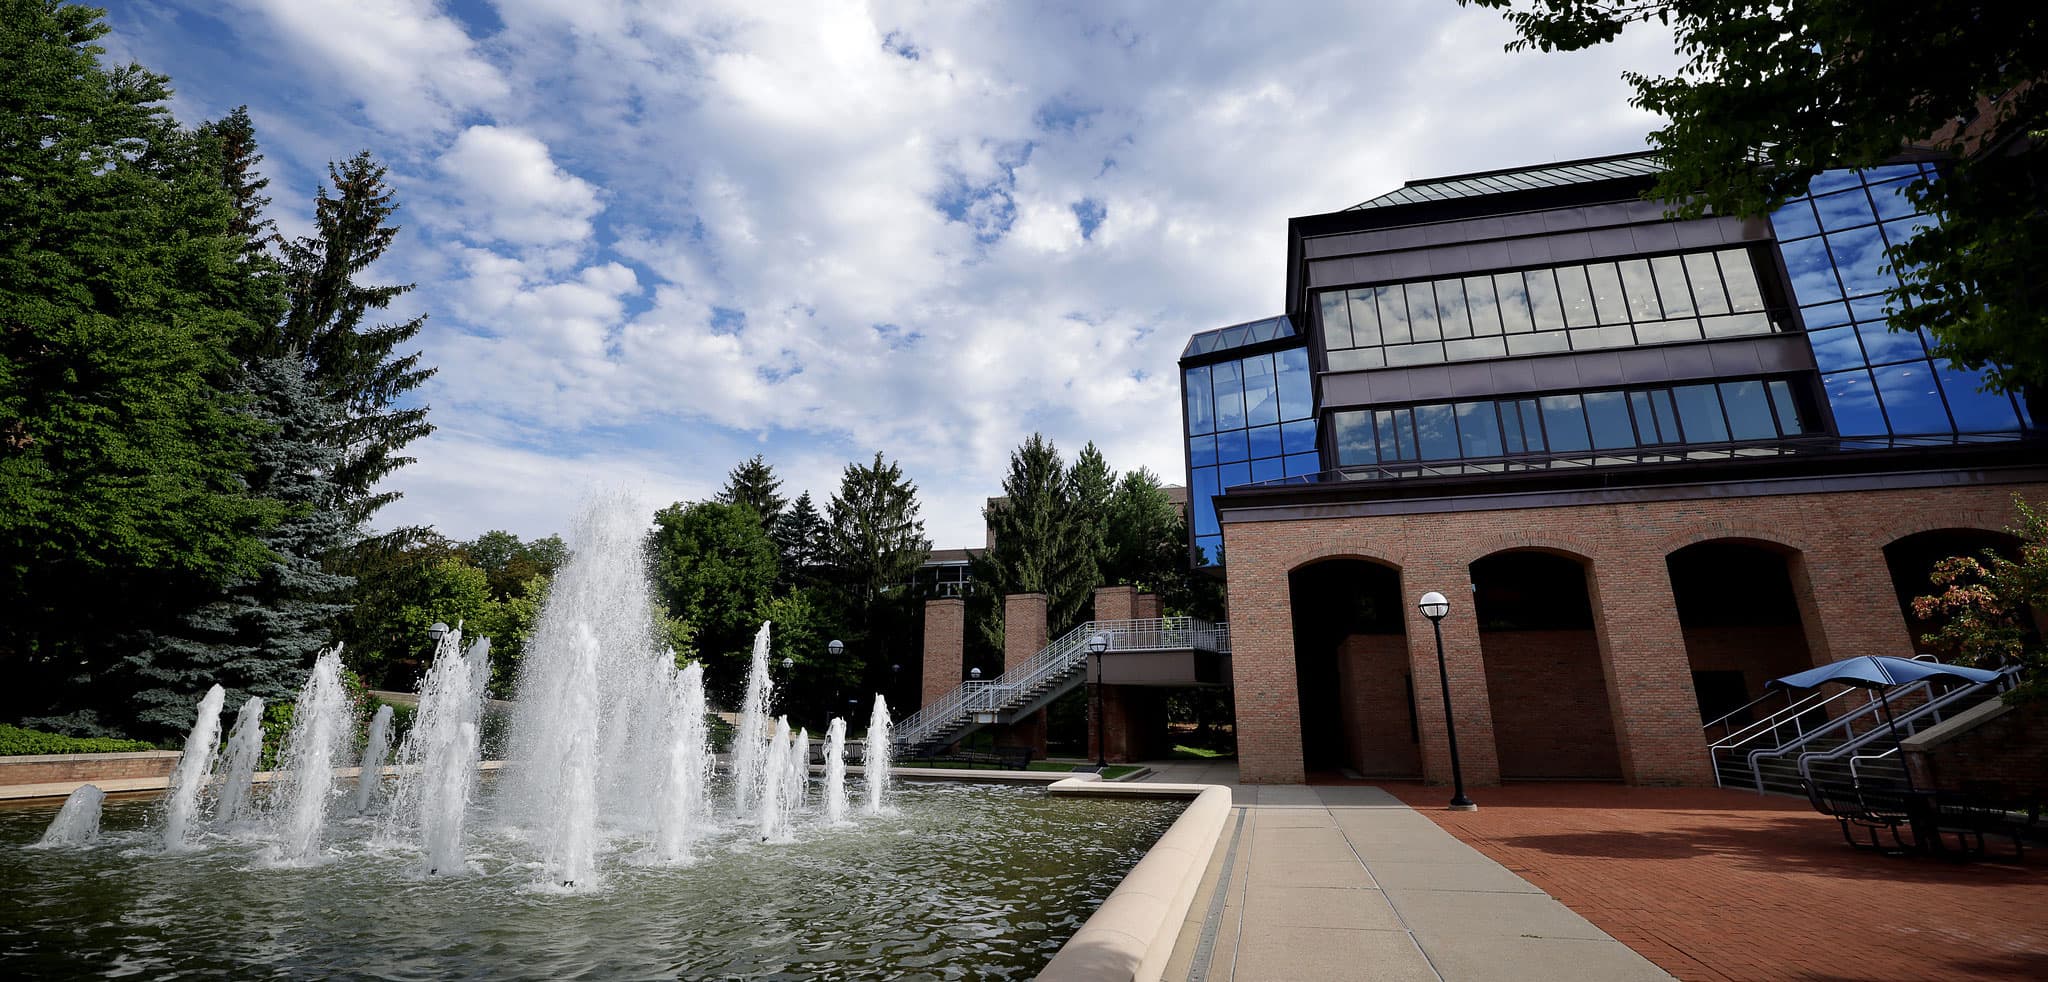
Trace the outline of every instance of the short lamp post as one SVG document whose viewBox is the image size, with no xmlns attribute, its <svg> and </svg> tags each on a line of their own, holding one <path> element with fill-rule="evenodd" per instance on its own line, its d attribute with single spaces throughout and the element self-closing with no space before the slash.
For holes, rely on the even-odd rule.
<svg viewBox="0 0 2048 982">
<path fill-rule="evenodd" d="M 430 626 L 427 632 L 431 643 L 437 647 L 443 638 L 449 633 L 450 629 L 444 622 L 437 621 Z"/>
<path fill-rule="evenodd" d="M 1439 676 L 1444 706 L 1446 729 L 1454 781 L 1454 796 L 1449 805 L 1449 810 L 1476 811 L 1478 806 L 1466 796 L 1464 789 L 1448 677 L 1441 632 L 1441 621 L 1448 614 L 1450 606 L 1444 594 L 1432 591 L 1424 594 L 1418 602 L 1419 611 L 1431 622 L 1435 638 L 1439 665 Z"/>
<path fill-rule="evenodd" d="M 1110 644 L 1110 636 L 1106 633 L 1097 633 L 1089 639 L 1087 646 L 1095 661 L 1095 740 L 1098 750 L 1098 772 L 1106 767 L 1106 736 L 1103 700 L 1103 656 Z"/>
<path fill-rule="evenodd" d="M 827 663 L 830 678 L 834 679 L 834 689 L 833 696 L 835 700 L 842 694 L 844 689 L 843 676 L 837 664 L 837 659 L 845 652 L 845 645 L 841 640 L 831 639 L 826 646 L 827 655 L 833 660 Z M 826 713 L 829 717 L 829 706 Z"/>
</svg>

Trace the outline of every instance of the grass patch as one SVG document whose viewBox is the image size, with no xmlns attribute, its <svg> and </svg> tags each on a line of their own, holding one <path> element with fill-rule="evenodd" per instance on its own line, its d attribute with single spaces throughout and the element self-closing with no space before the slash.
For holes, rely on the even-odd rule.
<svg viewBox="0 0 2048 982">
<path fill-rule="evenodd" d="M 1200 759 L 1211 759 L 1231 757 L 1235 755 L 1224 751 L 1184 745 L 1174 745 L 1171 756 L 1175 758 Z"/>
<path fill-rule="evenodd" d="M 1102 779 L 1107 780 L 1114 780 L 1143 769 L 1139 766 L 1127 765 L 1111 765 L 1102 771 Z"/>
<path fill-rule="evenodd" d="M 0 723 L 0 756 L 11 756 L 152 751 L 159 748 L 147 742 L 114 738 L 80 738 L 48 733 Z"/>
</svg>

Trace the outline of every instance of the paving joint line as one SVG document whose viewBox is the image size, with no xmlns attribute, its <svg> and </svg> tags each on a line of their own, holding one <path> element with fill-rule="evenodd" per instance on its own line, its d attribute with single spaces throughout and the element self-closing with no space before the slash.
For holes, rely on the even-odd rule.
<svg viewBox="0 0 2048 982">
<path fill-rule="evenodd" d="M 1189 982 L 1205 982 L 1230 885 L 1231 876 L 1248 809 L 1239 808 L 1232 836 L 1205 919 L 1189 974 Z"/>
<path fill-rule="evenodd" d="M 1384 886 L 1372 872 L 1370 864 L 1358 851 L 1351 838 L 1351 833 L 1335 821 L 1336 816 L 1331 812 L 1332 822 L 1344 839 L 1347 847 L 1378 889 L 1383 900 L 1394 913 L 1402 928 L 1403 933 L 1407 936 L 1439 982 L 1444 982 L 1444 977 L 1440 968 L 1436 966 L 1430 954 L 1421 944 L 1391 895 L 1387 893 Z M 1330 804 L 1317 791 L 1316 796 L 1327 812 L 1331 811 Z M 1415 811 L 1404 802 L 1399 802 L 1402 807 Z"/>
</svg>

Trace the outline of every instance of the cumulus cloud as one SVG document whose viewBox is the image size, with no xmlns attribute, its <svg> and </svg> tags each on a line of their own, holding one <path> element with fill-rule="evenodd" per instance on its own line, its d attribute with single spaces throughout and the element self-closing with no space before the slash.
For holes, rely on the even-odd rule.
<svg viewBox="0 0 2048 982">
<path fill-rule="evenodd" d="M 490 23 L 464 23 L 433 7 L 387 0 L 349 5 L 341 22 L 307 12 L 327 4 L 235 0 L 256 7 L 289 52 L 337 75 L 426 223 L 408 235 L 390 273 L 422 282 L 414 297 L 436 315 L 423 342 L 442 371 L 425 395 L 457 439 L 437 437 L 393 483 L 408 496 L 387 513 L 393 521 L 445 521 L 450 534 L 474 534 L 480 512 L 450 502 L 485 493 L 457 471 L 521 481 L 523 535 L 561 528 L 575 496 L 545 492 L 551 476 L 644 466 L 680 495 L 716 485 L 733 461 L 759 451 L 822 500 L 836 486 L 837 464 L 884 450 L 918 480 L 940 545 L 978 543 L 980 500 L 996 491 L 1007 452 L 1037 429 L 1071 452 L 1093 438 L 1115 463 L 1182 480 L 1176 359 L 1187 334 L 1281 309 L 1286 219 L 1345 207 L 1414 178 L 1635 149 L 1656 121 L 1628 107 L 1620 69 L 1668 70 L 1669 39 L 1635 30 L 1621 44 L 1574 55 L 1504 54 L 1508 31 L 1496 14 L 1431 0 L 1363 5 L 1041 6 L 728 0 L 501 0 Z"/>
<path fill-rule="evenodd" d="M 464 130 L 438 161 L 439 169 L 462 201 L 464 222 L 480 236 L 516 244 L 540 245 L 581 241 L 591 236 L 591 222 L 601 209 L 598 192 L 590 183 L 556 165 L 546 144 L 518 128 L 476 124 Z"/>
</svg>

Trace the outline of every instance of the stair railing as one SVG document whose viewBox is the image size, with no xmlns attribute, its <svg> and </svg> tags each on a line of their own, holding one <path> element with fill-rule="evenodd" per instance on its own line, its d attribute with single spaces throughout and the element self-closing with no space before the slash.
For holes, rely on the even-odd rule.
<svg viewBox="0 0 2048 982">
<path fill-rule="evenodd" d="M 1875 705 L 1875 696 L 1866 690 L 1845 688 L 1831 695 L 1818 691 L 1791 703 L 1786 707 L 1731 733 L 1708 746 L 1709 762 L 1714 772 L 1717 786 L 1724 786 L 1719 764 L 1722 751 L 1732 756 L 1742 753 L 1745 747 L 1763 740 L 1775 741 L 1774 749 L 1796 744 L 1808 736 L 1806 720 L 1809 714 L 1839 700 L 1850 699 L 1860 695 Z M 1781 731 L 1789 726 L 1794 736 L 1788 742 Z M 1769 698 L 1768 694 L 1749 704 L 1755 704 Z"/>
<path fill-rule="evenodd" d="M 1764 782 L 1760 762 L 1763 758 L 1782 757 L 1821 738 L 1843 733 L 1853 740 L 1858 734 L 1854 725 L 1868 718 L 1873 730 L 1882 727 L 1881 703 L 1872 690 L 1851 689 L 1846 691 L 1860 692 L 1870 696 L 1868 701 L 1818 727 L 1801 732 L 1798 736 L 1777 745 L 1751 750 L 1747 755 L 1747 764 L 1760 794 L 1764 791 Z M 1932 698 L 1932 691 L 1929 682 L 1923 680 L 1894 690 L 1889 697 L 1896 699 L 1902 699 L 1917 693 Z"/>
<path fill-rule="evenodd" d="M 2000 670 L 1998 678 L 1990 682 L 1957 686 L 1905 712 L 1895 715 L 1893 722 L 1908 736 L 1917 733 L 1926 723 L 1941 723 L 1945 711 L 1970 708 L 1980 703 L 1984 697 L 2002 692 L 2011 687 L 2017 679 L 2017 666 L 2011 666 Z M 1854 752 L 1891 736 L 1892 728 L 1888 725 L 1870 730 L 1828 750 L 1802 753 L 1797 761 L 1802 778 L 1812 780 L 1811 766 L 1816 763 L 1838 762 L 1846 755 L 1849 775 L 1853 781 L 1857 778 L 1858 762 L 1883 760 L 1897 753 L 1897 745 L 1876 754 L 1858 754 Z"/>
</svg>

